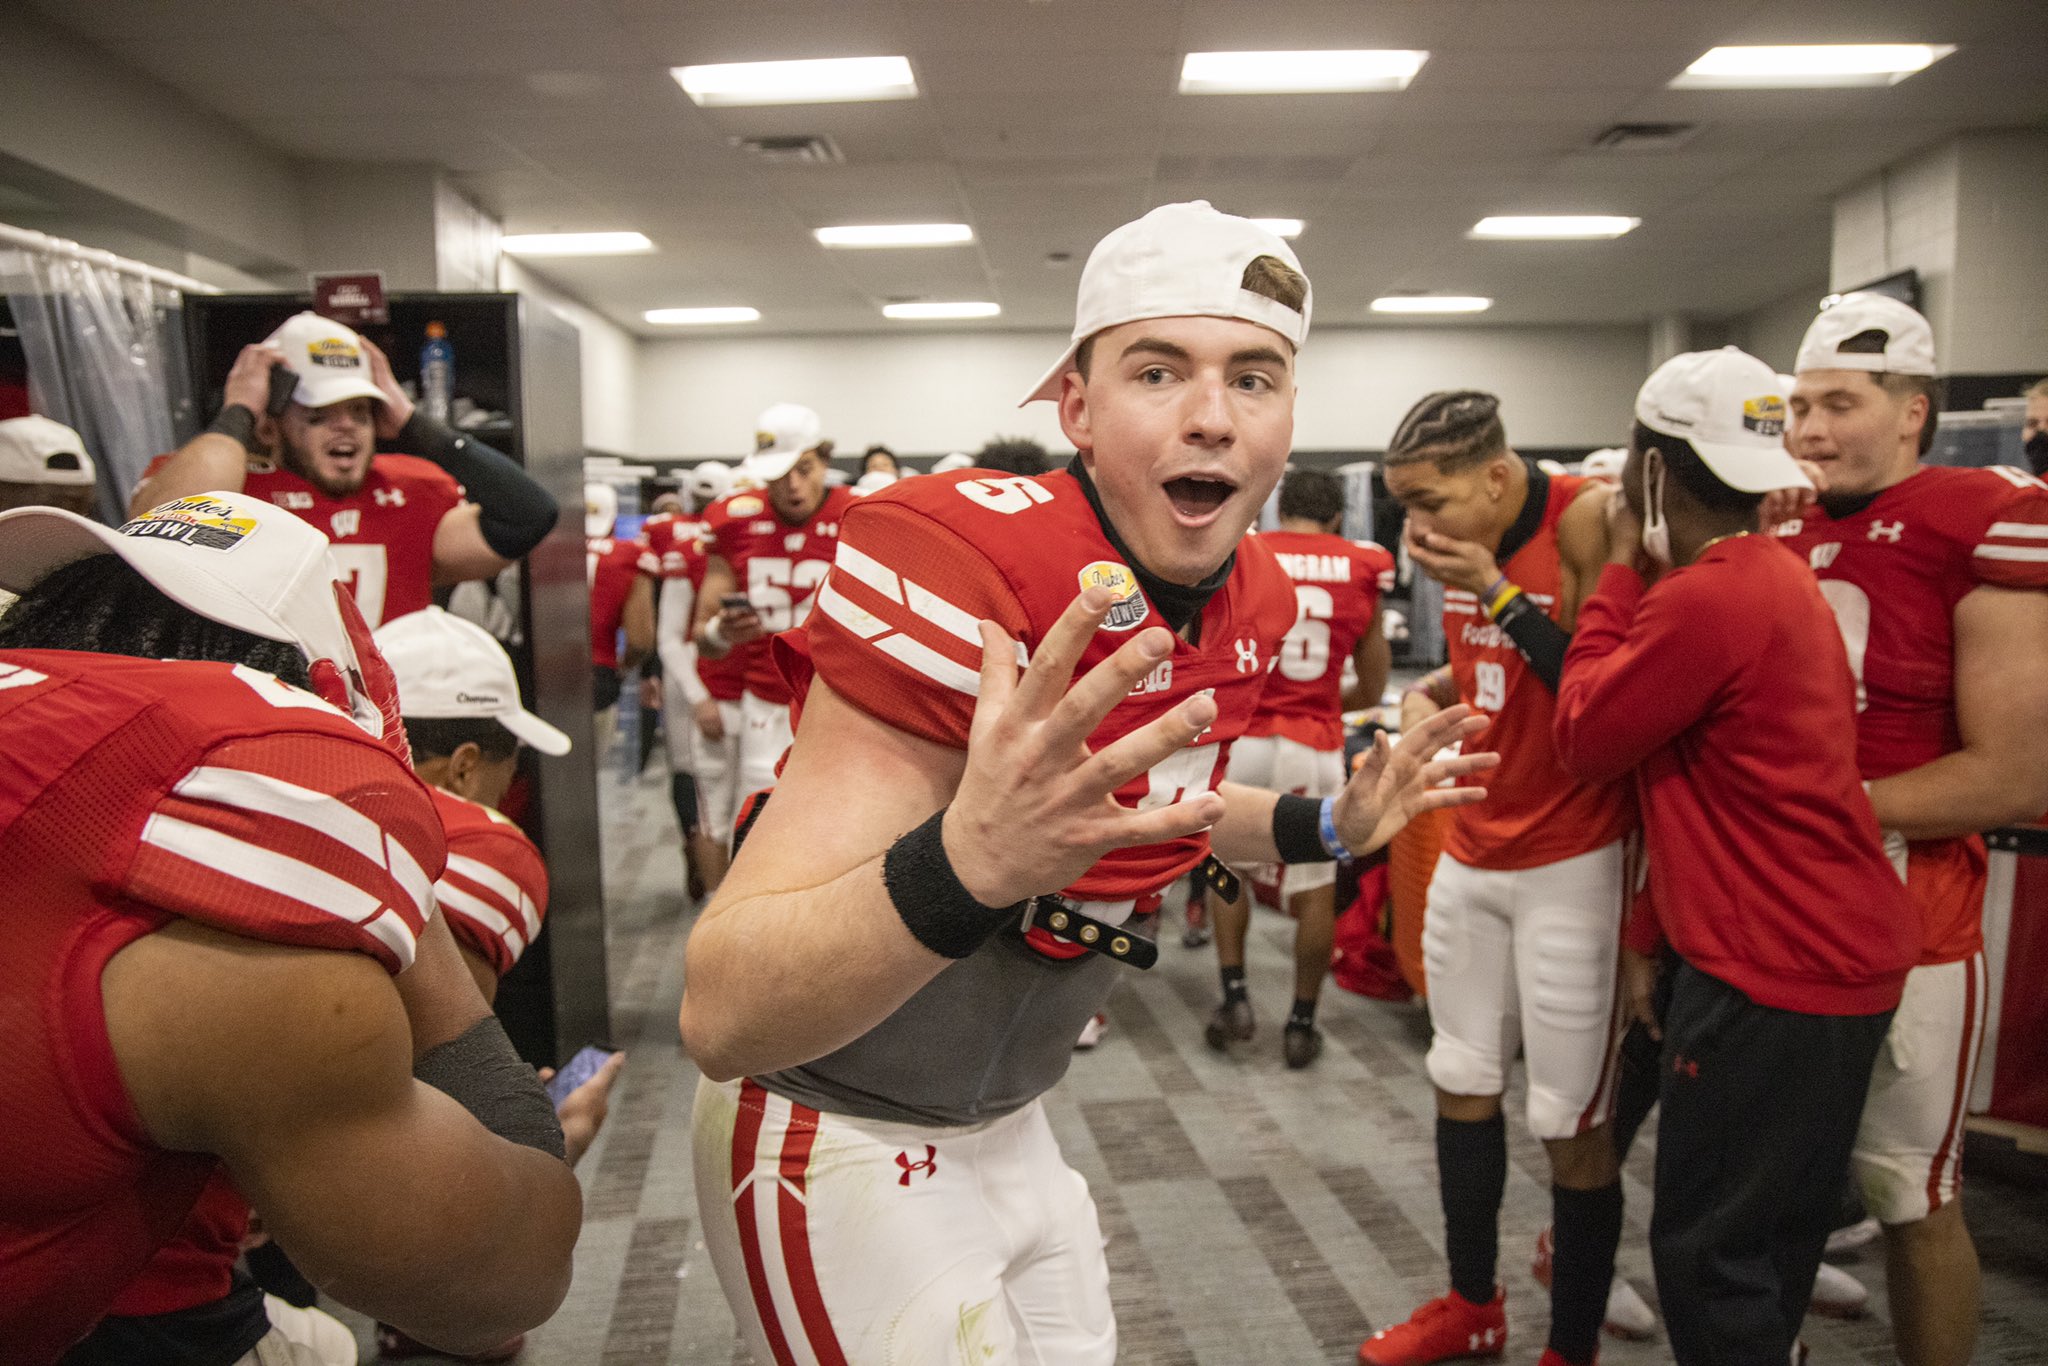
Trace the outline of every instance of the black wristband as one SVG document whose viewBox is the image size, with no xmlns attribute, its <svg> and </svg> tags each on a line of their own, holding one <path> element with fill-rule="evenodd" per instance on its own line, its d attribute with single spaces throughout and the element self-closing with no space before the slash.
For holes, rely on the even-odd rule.
<svg viewBox="0 0 2048 1366">
<path fill-rule="evenodd" d="M 395 439 L 399 449 L 437 463 L 463 486 L 466 498 L 480 507 L 479 531 L 493 552 L 508 560 L 517 560 L 534 549 L 555 525 L 560 511 L 556 501 L 513 459 L 471 436 L 456 431 L 416 410 Z"/>
<path fill-rule="evenodd" d="M 1272 834 L 1280 862 L 1290 864 L 1329 863 L 1334 858 L 1324 845 L 1320 830 L 1322 799 L 1291 794 L 1281 794 L 1276 800 L 1272 817 Z"/>
<path fill-rule="evenodd" d="M 209 433 L 224 435 L 236 441 L 248 450 L 255 450 L 255 415 L 245 404 L 233 403 L 223 408 L 207 429 Z"/>
<path fill-rule="evenodd" d="M 895 842 L 884 855 L 883 880 L 895 910 L 916 939 L 934 953 L 953 960 L 969 957 L 1007 924 L 1020 923 L 1025 901 L 1005 907 L 991 907 L 979 902 L 958 879 L 943 846 L 942 825 L 944 808 Z"/>
<path fill-rule="evenodd" d="M 487 1015 L 459 1036 L 428 1051 L 414 1062 L 413 1076 L 450 1096 L 496 1136 L 565 1159 L 564 1139 L 557 1115 L 533 1068 L 517 1055 L 496 1016 Z"/>
<path fill-rule="evenodd" d="M 1565 656 L 1570 646 L 1570 635 L 1533 603 L 1525 593 L 1519 593 L 1509 602 L 1495 619 L 1495 623 L 1522 655 L 1532 672 L 1555 694 L 1558 688 Z"/>
</svg>

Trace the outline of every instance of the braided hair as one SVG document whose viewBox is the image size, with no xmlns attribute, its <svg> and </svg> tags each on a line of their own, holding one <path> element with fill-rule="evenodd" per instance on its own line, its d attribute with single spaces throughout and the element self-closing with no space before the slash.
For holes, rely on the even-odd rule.
<svg viewBox="0 0 2048 1366">
<path fill-rule="evenodd" d="M 1500 398 L 1477 389 L 1433 392 L 1417 402 L 1397 426 L 1385 454 L 1386 465 L 1408 464 L 1428 458 L 1444 473 L 1457 473 L 1473 468 L 1506 452 L 1507 446 L 1505 432 L 1499 416 Z"/>
<path fill-rule="evenodd" d="M 78 560 L 50 573 L 0 615 L 0 648 L 69 650 L 156 659 L 211 661 L 247 665 L 302 688 L 309 686 L 308 663 L 296 645 L 269 639 L 209 619 L 174 602 L 117 556 L 109 553 Z"/>
</svg>

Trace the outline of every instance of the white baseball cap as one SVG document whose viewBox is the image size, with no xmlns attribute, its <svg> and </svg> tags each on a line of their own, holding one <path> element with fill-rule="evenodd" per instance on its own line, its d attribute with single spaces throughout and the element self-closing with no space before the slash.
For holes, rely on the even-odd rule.
<svg viewBox="0 0 2048 1366">
<path fill-rule="evenodd" d="M 1718 350 L 1679 354 L 1658 367 L 1640 389 L 1634 410 L 1638 421 L 1655 432 L 1687 440 L 1720 482 L 1745 493 L 1762 493 L 1785 488 L 1812 488 L 1811 482 L 1783 446 L 1786 404 L 1776 373 L 1768 365 L 1731 345 Z"/>
<path fill-rule="evenodd" d="M 584 488 L 585 504 L 584 521 L 586 537 L 595 539 L 610 535 L 616 522 L 618 506 L 617 492 L 610 484 L 601 482 L 588 482 Z"/>
<path fill-rule="evenodd" d="M 280 349 L 299 382 L 292 395 L 293 401 L 310 408 L 321 408 L 355 397 L 366 397 L 383 404 L 388 400 L 372 380 L 370 359 L 359 335 L 348 327 L 307 310 L 292 316 L 265 340 L 265 344 Z"/>
<path fill-rule="evenodd" d="M 714 460 L 706 460 L 695 466 L 688 477 L 687 487 L 692 503 L 700 510 L 725 495 L 732 483 L 732 470 L 724 463 Z"/>
<path fill-rule="evenodd" d="M 79 433 L 68 427 L 45 417 L 31 415 L 0 421 L 0 482 L 73 486 L 92 486 L 96 480 L 96 470 Z"/>
<path fill-rule="evenodd" d="M 803 454 L 817 447 L 821 439 L 822 426 L 817 412 L 798 404 L 785 402 L 772 405 L 756 418 L 755 451 L 743 464 L 744 473 L 765 485 L 788 474 Z"/>
<path fill-rule="evenodd" d="M 865 495 L 887 487 L 898 481 L 899 476 L 888 471 L 876 470 L 861 475 L 852 486 L 853 493 Z"/>
<path fill-rule="evenodd" d="M 1938 374 L 1932 327 L 1924 316 L 1902 301 L 1869 292 L 1852 292 L 1843 295 L 1810 323 L 1796 356 L 1795 373 L 1835 369 L 1933 377 Z M 1878 351 L 1841 351 L 1842 344 L 1867 332 L 1883 333 L 1884 344 Z"/>
<path fill-rule="evenodd" d="M 1626 448 L 1615 447 L 1597 450 L 1588 454 L 1581 463 L 1581 474 L 1585 477 L 1617 482 L 1627 462 L 1628 452 Z"/>
<path fill-rule="evenodd" d="M 1299 272 L 1300 262 L 1288 243 L 1250 220 L 1221 213 L 1204 200 L 1162 206 L 1104 236 L 1091 253 L 1081 275 L 1073 334 L 1068 349 L 1020 403 L 1059 399 L 1063 378 L 1084 340 L 1110 327 L 1150 318 L 1209 316 L 1243 319 L 1272 329 L 1298 349 L 1306 339 L 1313 296 L 1305 297 L 1300 311 L 1243 288 L 1244 269 L 1256 258 L 1271 255 Z"/>
<path fill-rule="evenodd" d="M 375 642 L 396 675 L 401 716 L 411 719 L 492 719 L 544 755 L 559 756 L 570 752 L 570 736 L 522 707 L 513 663 L 497 640 L 484 628 L 432 605 L 389 622 L 376 633 Z"/>
<path fill-rule="evenodd" d="M 349 619 L 362 622 L 338 577 L 326 538 L 308 522 L 270 503 L 238 493 L 210 492 L 171 500 L 113 529 L 57 508 L 33 507 L 0 512 L 0 589 L 24 594 L 56 569 L 97 554 L 114 553 L 168 598 L 203 617 L 266 639 L 297 645 L 310 664 L 330 660 L 345 682 L 349 715 L 374 736 L 384 737 L 383 712 L 368 690 Z"/>
<path fill-rule="evenodd" d="M 975 462 L 973 456 L 960 452 L 953 452 L 941 458 L 933 464 L 931 472 L 935 474 L 945 473 L 961 469 L 972 468 Z"/>
</svg>

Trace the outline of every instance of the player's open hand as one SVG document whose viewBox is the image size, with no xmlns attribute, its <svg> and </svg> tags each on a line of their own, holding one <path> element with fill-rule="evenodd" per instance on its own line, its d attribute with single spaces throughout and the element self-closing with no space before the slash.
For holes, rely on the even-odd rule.
<svg viewBox="0 0 2048 1366">
<path fill-rule="evenodd" d="M 699 732 L 707 741 L 716 742 L 724 739 L 723 716 L 716 699 L 708 697 L 694 707 L 694 722 Z"/>
<path fill-rule="evenodd" d="M 388 358 L 368 337 L 361 337 L 361 343 L 370 363 L 372 382 L 384 396 L 384 402 L 373 407 L 374 431 L 379 440 L 393 440 L 413 416 L 415 405 L 398 383 Z"/>
<path fill-rule="evenodd" d="M 573 1167 L 593 1143 L 607 1116 L 609 1093 L 625 1061 L 625 1051 L 613 1053 L 590 1077 L 566 1096 L 556 1110 L 564 1135 L 565 1161 Z M 555 1069 L 541 1068 L 538 1073 L 543 1084 L 552 1079 Z"/>
<path fill-rule="evenodd" d="M 1654 995 L 1659 966 L 1654 960 L 1623 944 L 1620 951 L 1620 988 L 1624 1023 L 1641 1023 L 1652 1040 L 1662 1041 L 1662 1025 L 1654 1008 Z"/>
<path fill-rule="evenodd" d="M 1386 732 L 1381 732 L 1337 799 L 1332 815 L 1340 839 L 1353 854 L 1364 855 L 1386 844 L 1412 817 L 1430 810 L 1465 805 L 1485 799 L 1483 787 L 1439 787 L 1443 783 L 1487 770 L 1499 763 L 1498 753 L 1482 752 L 1436 757 L 1444 748 L 1478 735 L 1490 723 L 1462 702 L 1431 715 L 1403 734 L 1399 744 L 1391 743 Z"/>
<path fill-rule="evenodd" d="M 1046 636 L 1020 677 L 1016 642 L 992 621 L 980 622 L 983 651 L 979 696 L 971 729 L 966 768 L 942 826 L 946 852 L 964 887 L 985 905 L 1000 906 L 1068 886 L 1110 849 L 1162 842 L 1208 829 L 1223 815 L 1223 799 L 1209 790 L 1157 809 L 1137 812 L 1114 801 L 1115 790 L 1194 741 L 1216 718 L 1216 704 L 1209 696 L 1196 696 L 1095 753 L 1086 742 L 1101 721 L 1173 648 L 1172 634 L 1157 626 L 1140 631 L 1076 682 L 1074 670 L 1114 599 L 1108 589 L 1084 589 Z"/>
<path fill-rule="evenodd" d="M 1451 537 L 1439 532 L 1417 532 L 1411 522 L 1404 533 L 1404 539 L 1411 558 L 1436 580 L 1448 587 L 1463 589 L 1478 594 L 1482 593 L 1501 576 L 1493 553 L 1481 544 Z"/>
</svg>

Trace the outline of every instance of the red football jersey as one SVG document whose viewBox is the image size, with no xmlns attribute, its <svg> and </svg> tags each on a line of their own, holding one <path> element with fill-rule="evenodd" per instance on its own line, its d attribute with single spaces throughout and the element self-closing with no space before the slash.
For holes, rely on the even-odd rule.
<svg viewBox="0 0 2048 1366">
<path fill-rule="evenodd" d="M 1035 478 L 993 477 L 971 470 L 904 481 L 863 499 L 848 516 L 837 559 L 802 637 L 818 676 L 855 706 L 906 732 L 955 748 L 965 748 L 978 689 L 981 650 L 977 620 L 998 621 L 1029 654 L 1084 587 L 1098 582 L 1122 594 L 1074 670 L 1078 679 L 1144 626 L 1165 625 L 1106 536 L 1076 479 L 1064 471 Z M 1244 732 L 1297 608 L 1291 586 L 1258 537 L 1242 543 L 1232 571 L 1200 616 L 1199 645 L 1176 637 L 1173 653 L 1111 711 L 1089 740 L 1098 750 L 1201 692 L 1212 694 L 1218 718 L 1198 740 L 1118 790 L 1118 802 L 1142 810 L 1170 804 L 1221 782 L 1230 742 Z M 1112 901 L 1147 896 L 1201 861 L 1208 852 L 1207 832 L 1168 843 L 1113 851 L 1065 891 L 1075 899 Z"/>
<path fill-rule="evenodd" d="M 699 540 L 707 554 L 723 557 L 770 635 L 801 626 L 809 616 L 816 591 L 832 564 L 843 518 L 860 501 L 846 487 L 829 489 L 817 510 L 803 524 L 793 526 L 782 521 L 763 494 L 747 491 L 717 501 L 706 512 Z M 772 704 L 788 704 L 793 698 L 774 661 L 766 639 L 735 647 L 727 655 L 740 661 L 745 690 Z"/>
<path fill-rule="evenodd" d="M 1884 778 L 1928 763 L 1962 747 L 1955 710 L 1953 617 L 1957 603 L 1979 585 L 2022 590 L 2048 590 L 2048 486 L 2017 468 L 1926 468 L 1882 492 L 1858 512 L 1836 519 L 1818 506 L 1778 532 L 1812 567 L 1841 628 L 1858 688 L 1858 765 L 1865 780 Z M 1979 950 L 1986 855 L 1980 837 L 1912 842 L 1908 886 L 1924 922 L 1923 963 L 1955 962 Z"/>
<path fill-rule="evenodd" d="M 601 537 L 587 541 L 587 570 L 591 592 L 590 615 L 592 660 L 595 666 L 617 669 L 619 659 L 619 637 L 626 600 L 639 574 L 655 580 L 660 577 L 660 560 L 644 542 Z"/>
<path fill-rule="evenodd" d="M 1277 734 L 1319 750 L 1340 750 L 1344 742 L 1340 696 L 1344 667 L 1366 630 L 1375 629 L 1379 597 L 1393 586 L 1395 568 L 1392 554 L 1374 542 L 1355 542 L 1333 535 L 1279 531 L 1259 535 L 1294 584 L 1299 617 L 1287 636 L 1247 734 L 1257 736 Z"/>
<path fill-rule="evenodd" d="M 664 580 L 687 582 L 690 591 L 684 609 L 693 613 L 696 594 L 701 590 L 707 563 L 702 519 L 662 514 L 663 520 L 651 519 L 642 529 L 653 550 L 659 556 Z M 744 652 L 736 650 L 714 659 L 698 651 L 696 672 L 711 697 L 723 701 L 737 701 L 744 689 L 745 663 Z"/>
<path fill-rule="evenodd" d="M 99 981 L 118 950 L 180 916 L 250 939 L 371 955 L 394 974 L 410 963 L 445 856 L 440 822 L 422 784 L 389 750 L 327 704 L 264 673 L 228 664 L 153 661 L 77 652 L 0 651 L 0 730 L 8 760 L 0 769 L 0 863 L 15 881 L 9 913 L 0 922 L 0 999 L 17 1004 L 0 1066 L 0 1337 L 11 1361 L 51 1361 L 104 1313 L 153 1252 L 178 1230 L 217 1165 L 211 1157 L 161 1151 L 146 1136 L 124 1089 L 107 1034 Z"/>
<path fill-rule="evenodd" d="M 538 934 L 547 908 L 549 886 L 546 869 L 537 848 L 519 826 L 493 809 L 436 788 L 430 792 L 442 820 L 448 851 L 445 871 L 435 885 L 436 899 L 458 943 L 489 962 L 500 976 L 509 971 Z"/>
<path fill-rule="evenodd" d="M 1504 631 L 1486 620 L 1473 592 L 1446 588 L 1443 625 L 1458 695 L 1488 716 L 1492 724 L 1477 742 L 1501 755 L 1500 765 L 1473 780 L 1489 790 L 1485 801 L 1455 809 L 1444 851 L 1468 866 L 1494 870 L 1516 870 L 1549 864 L 1603 847 L 1624 835 L 1634 824 L 1632 797 L 1627 782 L 1587 783 L 1570 778 L 1559 763 L 1553 741 L 1554 693 L 1531 670 Z M 1551 476 L 1539 530 L 1499 568 L 1553 621 L 1560 617 L 1563 578 L 1557 538 L 1557 524 L 1586 481 L 1576 476 Z"/>
</svg>

